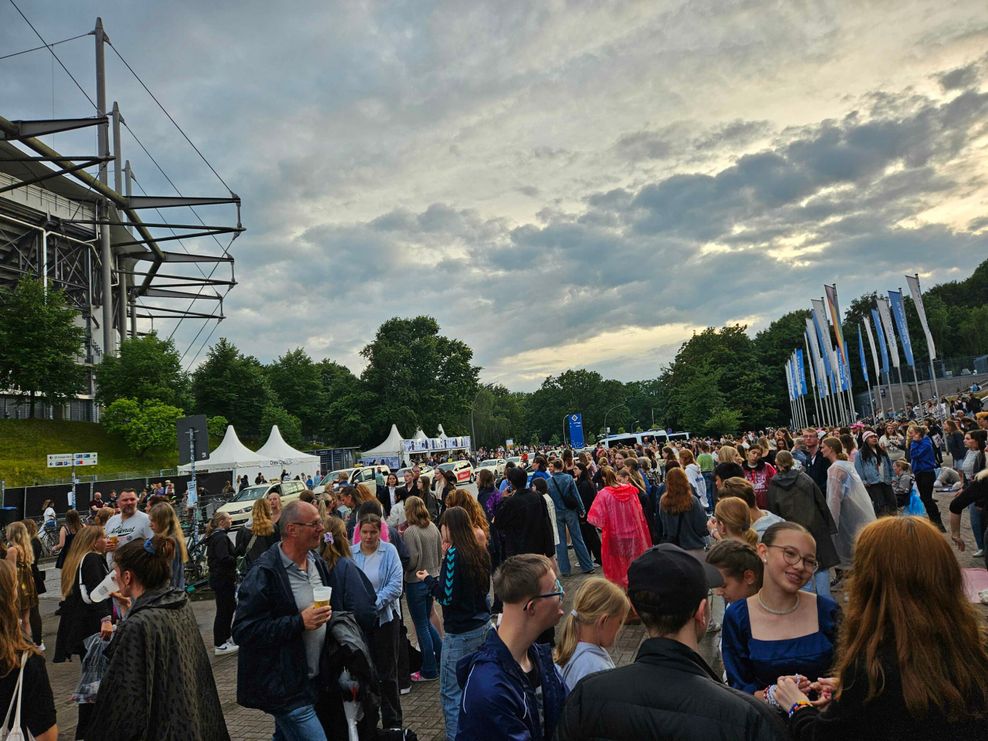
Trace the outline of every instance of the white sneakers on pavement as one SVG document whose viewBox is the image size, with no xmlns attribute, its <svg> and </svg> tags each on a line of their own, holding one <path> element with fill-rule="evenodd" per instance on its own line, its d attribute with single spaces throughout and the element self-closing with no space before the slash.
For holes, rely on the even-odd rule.
<svg viewBox="0 0 988 741">
<path fill-rule="evenodd" d="M 239 650 L 239 647 L 230 640 L 220 646 L 214 647 L 214 655 L 219 656 L 232 654 L 236 654 Z"/>
</svg>

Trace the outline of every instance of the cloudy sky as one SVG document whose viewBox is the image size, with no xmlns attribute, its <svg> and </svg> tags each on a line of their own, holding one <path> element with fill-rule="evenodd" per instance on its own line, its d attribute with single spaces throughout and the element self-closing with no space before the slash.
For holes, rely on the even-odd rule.
<svg viewBox="0 0 988 741">
<path fill-rule="evenodd" d="M 755 330 L 822 293 L 822 283 L 836 281 L 844 302 L 866 291 L 903 286 L 903 273 L 918 271 L 926 285 L 965 276 L 988 255 L 988 8 L 981 2 L 574 2 L 169 2 L 16 1 L 49 42 L 90 30 L 99 12 L 113 42 L 244 202 L 245 234 L 234 243 L 238 285 L 224 302 L 227 318 L 216 332 L 266 362 L 297 346 L 361 370 L 360 350 L 386 318 L 426 313 L 473 348 L 484 379 L 526 391 L 562 369 L 584 366 L 623 380 L 654 377 L 694 329 L 739 320 Z M 225 195 L 225 190 L 110 52 L 108 56 L 109 98 L 118 99 L 129 124 L 185 195 Z M 43 51 L 0 61 L 0 114 L 10 119 L 92 115 L 91 105 Z M 39 43 L 12 6 L 0 4 L 0 56 Z M 92 38 L 57 46 L 59 54 L 92 96 Z M 123 143 L 147 192 L 169 193 L 169 187 L 128 136 Z M 202 325 L 189 321 L 174 335 L 183 352 Z M 230 209 L 202 210 L 203 217 L 229 221 Z M 54 145 L 65 152 L 76 142 L 62 134 Z"/>
</svg>

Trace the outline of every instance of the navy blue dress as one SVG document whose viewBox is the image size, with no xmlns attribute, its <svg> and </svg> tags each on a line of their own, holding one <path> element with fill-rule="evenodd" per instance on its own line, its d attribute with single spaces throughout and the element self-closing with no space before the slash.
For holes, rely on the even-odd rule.
<svg viewBox="0 0 988 741">
<path fill-rule="evenodd" d="M 750 694 L 774 684 L 779 676 L 799 674 L 814 680 L 831 675 L 840 609 L 836 602 L 826 597 L 817 595 L 818 630 L 811 634 L 783 640 L 760 640 L 752 637 L 747 599 L 736 601 L 727 608 L 723 621 L 722 652 L 729 686 Z"/>
</svg>

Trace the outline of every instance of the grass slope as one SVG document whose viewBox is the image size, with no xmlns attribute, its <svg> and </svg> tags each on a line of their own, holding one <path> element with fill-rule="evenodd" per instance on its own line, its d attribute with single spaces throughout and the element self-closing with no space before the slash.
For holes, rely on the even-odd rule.
<svg viewBox="0 0 988 741">
<path fill-rule="evenodd" d="M 46 454 L 57 453 L 94 452 L 99 453 L 99 465 L 76 469 L 77 477 L 132 472 L 153 471 L 175 467 L 177 463 L 177 450 L 157 451 L 138 456 L 129 451 L 123 441 L 107 433 L 99 424 L 84 422 L 69 422 L 45 420 L 0 420 L 0 477 L 9 487 L 71 479 L 71 469 L 47 469 Z"/>
</svg>

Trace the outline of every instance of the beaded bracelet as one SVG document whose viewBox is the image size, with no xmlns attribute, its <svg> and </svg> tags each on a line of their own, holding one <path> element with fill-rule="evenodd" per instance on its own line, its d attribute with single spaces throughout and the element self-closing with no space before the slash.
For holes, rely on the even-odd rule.
<svg viewBox="0 0 988 741">
<path fill-rule="evenodd" d="M 812 705 L 809 701 L 805 700 L 800 700 L 792 704 L 788 712 L 789 718 L 792 718 L 795 713 L 800 709 L 804 707 L 812 707 Z"/>
</svg>

